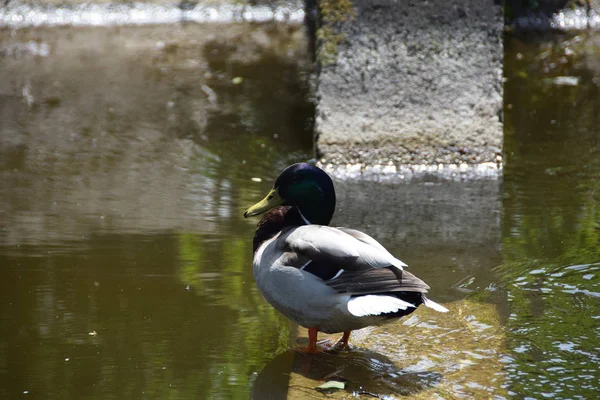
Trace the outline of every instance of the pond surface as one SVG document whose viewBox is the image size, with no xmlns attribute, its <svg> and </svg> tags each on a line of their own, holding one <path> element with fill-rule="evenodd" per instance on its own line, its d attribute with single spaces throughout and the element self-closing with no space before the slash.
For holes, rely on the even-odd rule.
<svg viewBox="0 0 600 400">
<path fill-rule="evenodd" d="M 509 393 L 554 398 L 597 398 L 600 388 L 600 229 L 600 34 L 593 37 L 579 36 L 559 37 L 537 44 L 515 38 L 508 42 L 505 58 L 505 68 L 508 81 L 505 87 L 505 147 L 506 163 L 503 196 L 504 215 L 502 233 L 503 263 L 498 270 L 505 288 L 510 313 L 506 322 L 510 354 L 505 358 Z"/>
<path fill-rule="evenodd" d="M 276 313 L 255 289 L 251 269 L 251 241 L 257 220 L 242 218 L 243 211 L 266 194 L 282 167 L 312 157 L 312 115 L 309 57 L 301 28 L 247 25 L 182 25 L 165 27 L 4 30 L 0 36 L 0 398 L 287 398 L 323 397 L 314 387 L 336 376 L 347 380 L 347 389 L 331 396 L 348 397 L 362 393 L 411 397 L 592 398 L 598 394 L 600 339 L 600 48 L 591 37 L 544 38 L 537 41 L 506 38 L 505 165 L 503 181 L 442 182 L 428 181 L 385 183 L 336 180 L 339 204 L 334 223 L 363 229 L 377 238 L 432 286 L 431 297 L 447 305 L 453 312 L 443 315 L 421 310 L 401 322 L 355 333 L 353 352 L 309 357 L 292 350 L 305 334 Z"/>
</svg>

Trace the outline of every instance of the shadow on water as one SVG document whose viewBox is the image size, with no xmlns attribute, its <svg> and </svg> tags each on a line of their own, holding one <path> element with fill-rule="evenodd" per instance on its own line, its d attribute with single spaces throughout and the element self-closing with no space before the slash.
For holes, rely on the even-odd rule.
<svg viewBox="0 0 600 400">
<path fill-rule="evenodd" d="M 323 352 L 313 355 L 294 350 L 288 350 L 272 359 L 257 376 L 253 384 L 252 399 L 270 399 L 275 400 L 288 398 L 290 385 L 301 388 L 295 393 L 297 397 L 310 398 L 320 398 L 324 396 L 317 389 L 317 385 L 310 382 L 321 382 L 336 381 L 344 383 L 344 389 L 347 394 L 362 395 L 370 397 L 376 397 L 382 394 L 391 393 L 404 396 L 410 396 L 417 393 L 425 387 L 433 386 L 443 378 L 435 372 L 425 372 L 403 371 L 391 360 L 383 355 L 366 350 L 355 349 L 349 352 Z M 306 378 L 306 382 L 299 382 L 298 378 L 290 381 L 290 373 Z"/>
</svg>

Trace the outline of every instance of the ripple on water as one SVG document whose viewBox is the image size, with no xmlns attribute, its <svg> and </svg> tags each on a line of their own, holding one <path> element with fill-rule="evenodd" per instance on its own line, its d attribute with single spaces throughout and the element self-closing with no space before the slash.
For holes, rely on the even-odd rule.
<svg viewBox="0 0 600 400">
<path fill-rule="evenodd" d="M 600 280 L 595 272 L 600 269 L 600 263 L 591 263 L 556 267 L 548 266 L 532 269 L 528 273 L 514 278 L 510 297 L 511 311 L 508 323 L 511 334 L 511 345 L 514 356 L 503 360 L 512 382 L 510 387 L 521 393 L 539 393 L 542 397 L 563 398 L 577 398 L 577 394 L 586 397 L 598 389 L 596 383 L 600 361 L 597 344 L 600 337 L 600 333 L 597 327 L 597 313 L 600 308 Z"/>
</svg>

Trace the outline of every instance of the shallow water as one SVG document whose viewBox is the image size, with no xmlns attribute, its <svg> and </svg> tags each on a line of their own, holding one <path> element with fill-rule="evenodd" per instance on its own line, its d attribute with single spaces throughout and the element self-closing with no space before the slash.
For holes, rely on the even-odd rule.
<svg viewBox="0 0 600 400">
<path fill-rule="evenodd" d="M 256 221 L 242 219 L 243 210 L 264 196 L 279 171 L 289 163 L 312 158 L 312 114 L 309 59 L 300 27 L 182 25 L 174 27 L 46 29 L 0 32 L 0 282 L 0 398 L 72 398 L 286 398 L 323 397 L 314 387 L 334 377 L 347 380 L 347 389 L 332 396 L 351 397 L 352 392 L 415 397 L 514 397 L 593 398 L 598 390 L 600 305 L 600 58 L 589 37 L 544 39 L 537 43 L 508 37 L 506 44 L 505 168 L 503 181 L 379 183 L 336 180 L 339 203 L 334 223 L 363 229 L 377 238 L 432 286 L 431 297 L 449 306 L 452 312 L 444 315 L 420 310 L 402 322 L 354 334 L 354 352 L 309 357 L 288 349 L 303 341 L 302 332 L 278 315 L 256 291 L 251 272 L 251 241 Z M 559 78 L 577 77 L 577 86 L 566 86 Z"/>
</svg>

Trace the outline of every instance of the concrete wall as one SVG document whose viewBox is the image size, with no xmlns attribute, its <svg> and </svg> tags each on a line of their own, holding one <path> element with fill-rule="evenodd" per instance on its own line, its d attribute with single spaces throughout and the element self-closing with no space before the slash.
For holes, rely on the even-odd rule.
<svg viewBox="0 0 600 400">
<path fill-rule="evenodd" d="M 325 164 L 422 164 L 476 163 L 497 162 L 501 154 L 502 142 L 502 47 L 503 15 L 501 2 L 494 1 L 434 0 L 426 1 L 355 0 L 356 17 L 333 27 L 344 35 L 345 40 L 338 48 L 337 63 L 322 66 L 319 77 L 316 128 L 318 153 Z"/>
</svg>

